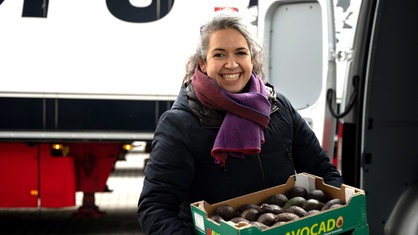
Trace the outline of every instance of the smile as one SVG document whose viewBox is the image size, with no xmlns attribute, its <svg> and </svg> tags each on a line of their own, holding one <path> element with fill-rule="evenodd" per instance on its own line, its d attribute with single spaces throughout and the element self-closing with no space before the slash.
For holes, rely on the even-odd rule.
<svg viewBox="0 0 418 235">
<path fill-rule="evenodd" d="M 236 74 L 226 74 L 222 75 L 223 79 L 228 80 L 235 80 L 239 78 L 240 74 L 238 73 Z"/>
</svg>

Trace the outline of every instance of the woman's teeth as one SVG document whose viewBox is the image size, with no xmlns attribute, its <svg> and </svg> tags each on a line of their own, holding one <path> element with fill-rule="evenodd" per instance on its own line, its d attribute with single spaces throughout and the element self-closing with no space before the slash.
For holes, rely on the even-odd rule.
<svg viewBox="0 0 418 235">
<path fill-rule="evenodd" d="M 240 74 L 226 74 L 222 76 L 225 80 L 234 80 L 238 79 L 238 78 Z"/>
</svg>

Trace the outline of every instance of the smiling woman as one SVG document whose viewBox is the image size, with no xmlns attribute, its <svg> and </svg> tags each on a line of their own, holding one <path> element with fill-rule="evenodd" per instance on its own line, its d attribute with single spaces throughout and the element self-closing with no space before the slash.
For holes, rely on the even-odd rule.
<svg viewBox="0 0 418 235">
<path fill-rule="evenodd" d="M 154 136 L 149 160 L 144 170 L 145 176 L 138 208 L 138 219 L 145 234 L 194 234 L 190 203 L 203 200 L 209 203 L 215 203 L 284 183 L 296 172 L 305 172 L 320 176 L 329 184 L 339 187 L 342 182 L 341 176 L 332 164 L 320 145 L 312 130 L 284 96 L 276 92 L 273 86 L 263 81 L 262 48 L 253 37 L 239 14 L 230 12 L 222 12 L 200 27 L 200 40 L 196 50 L 186 65 L 186 73 L 178 96 L 171 109 L 165 111 L 159 120 Z"/>
</svg>

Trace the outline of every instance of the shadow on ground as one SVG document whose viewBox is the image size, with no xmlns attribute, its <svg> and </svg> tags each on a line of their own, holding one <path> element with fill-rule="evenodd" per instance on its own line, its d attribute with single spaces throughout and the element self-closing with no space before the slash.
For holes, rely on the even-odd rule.
<svg viewBox="0 0 418 235">
<path fill-rule="evenodd" d="M 97 218 L 79 218 L 73 215 L 78 210 L 75 208 L 67 208 L 63 209 L 43 209 L 39 210 L 35 209 L 0 209 L 0 234 L 9 235 L 19 234 L 20 235 L 26 234 L 35 235 L 52 234 L 57 235 L 70 234 L 85 235 L 89 234 L 114 235 L 143 235 L 138 225 L 136 218 L 136 208 L 127 208 L 109 209 L 105 210 L 105 214 Z"/>
</svg>

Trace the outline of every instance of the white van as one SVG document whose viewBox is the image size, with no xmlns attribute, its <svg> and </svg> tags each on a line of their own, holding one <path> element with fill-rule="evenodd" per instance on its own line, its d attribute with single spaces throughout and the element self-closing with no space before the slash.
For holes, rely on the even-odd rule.
<svg viewBox="0 0 418 235">
<path fill-rule="evenodd" d="M 355 18 L 353 41 L 346 42 L 347 60 L 341 64 L 346 70 L 340 72 L 343 76 L 340 95 L 341 101 L 339 111 L 335 105 L 336 93 L 335 61 L 339 56 L 335 48 L 334 15 L 331 0 L 269 0 L 259 2 L 259 32 L 268 46 L 268 65 L 267 69 L 268 81 L 276 85 L 279 91 L 288 97 L 312 126 L 319 139 L 330 155 L 332 149 L 326 143 L 332 143 L 335 138 L 332 131 L 338 118 L 341 127 L 337 129 L 338 142 L 336 149 L 337 156 L 341 163 L 340 167 L 345 183 L 365 190 L 369 231 L 373 235 L 418 235 L 418 153 L 417 134 L 418 128 L 418 1 L 378 0 L 355 1 L 359 11 Z"/>
<path fill-rule="evenodd" d="M 344 92 L 342 109 L 348 109 L 352 106 L 352 110 L 342 119 L 343 127 L 340 150 L 342 162 L 342 173 L 345 181 L 349 184 L 363 188 L 367 194 L 366 202 L 370 234 L 376 235 L 385 234 L 395 235 L 406 234 L 418 234 L 418 147 L 416 135 L 418 128 L 418 1 L 378 0 L 364 0 L 361 5 L 354 40 L 352 62 L 348 67 L 348 74 Z M 351 96 L 354 96 L 354 102 L 349 101 Z"/>
</svg>

